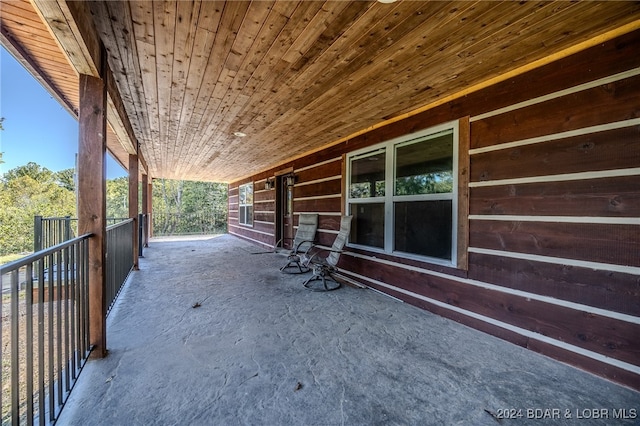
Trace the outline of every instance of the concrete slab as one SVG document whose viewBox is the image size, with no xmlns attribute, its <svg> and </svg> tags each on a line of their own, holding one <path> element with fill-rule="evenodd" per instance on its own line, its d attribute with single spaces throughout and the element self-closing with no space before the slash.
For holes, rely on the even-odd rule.
<svg viewBox="0 0 640 426">
<path fill-rule="evenodd" d="M 328 293 L 310 292 L 301 286 L 305 276 L 283 275 L 278 269 L 285 259 L 229 235 L 208 238 L 153 241 L 141 261 L 141 270 L 133 273 L 108 321 L 108 358 L 88 362 L 59 419 L 61 425 L 172 425 L 384 425 L 610 424 L 639 424 L 640 394 L 514 345 L 366 289 L 347 287 Z M 624 415 L 630 419 L 613 419 Z"/>
</svg>

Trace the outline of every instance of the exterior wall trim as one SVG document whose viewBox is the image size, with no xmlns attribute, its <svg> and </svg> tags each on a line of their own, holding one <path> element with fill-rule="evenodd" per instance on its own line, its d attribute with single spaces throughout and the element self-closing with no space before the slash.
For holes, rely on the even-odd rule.
<svg viewBox="0 0 640 426">
<path fill-rule="evenodd" d="M 470 220 L 508 221 L 529 222 L 567 223 L 601 224 L 628 225 L 640 225 L 640 218 L 634 217 L 614 217 L 592 216 L 586 216 L 582 217 L 578 216 L 532 216 L 510 215 L 469 215 Z"/>
<path fill-rule="evenodd" d="M 443 273 L 374 257 L 347 251 L 342 254 L 384 264 L 442 278 L 477 287 L 530 299 L 537 300 L 542 302 L 586 312 L 595 314 L 635 324 L 640 324 L 640 317 L 620 313 L 573 302 L 563 300 L 524 291 L 496 285 L 472 279 L 458 277 Z M 494 252 L 494 250 L 478 249 L 472 251 L 489 251 Z M 342 270 L 341 272 L 357 275 L 349 271 Z M 385 286 L 389 286 L 395 290 L 397 287 L 385 284 Z M 364 277 L 362 277 L 372 281 L 374 280 Z M 562 259 L 563 262 L 569 259 Z"/>
<path fill-rule="evenodd" d="M 471 122 L 481 120 L 512 111 L 522 108 L 551 100 L 603 85 L 608 84 L 630 77 L 635 76 L 640 74 L 640 67 L 619 73 L 565 89 L 511 105 L 492 111 L 472 117 Z"/>
<path fill-rule="evenodd" d="M 531 254 L 505 251 L 473 247 L 469 247 L 469 252 L 498 256 L 549 263 L 574 266 L 588 268 L 598 270 L 604 270 L 629 274 L 640 275 L 640 267 L 627 266 L 612 264 L 589 261 L 585 261 L 565 258 L 561 258 Z"/>
<path fill-rule="evenodd" d="M 539 143 L 562 139 L 610 130 L 618 129 L 640 125 L 640 118 L 639 118 L 592 126 L 574 130 L 516 141 L 499 144 L 480 148 L 470 149 L 469 151 L 469 155 L 479 154 L 513 148 Z"/>
<path fill-rule="evenodd" d="M 577 180 L 594 179 L 616 177 L 620 177 L 640 175 L 640 167 L 636 168 L 618 169 L 600 171 L 596 171 L 561 174 L 529 177 L 506 179 L 469 182 L 469 188 L 492 186 L 520 184 L 534 183 L 553 182 Z"/>
</svg>

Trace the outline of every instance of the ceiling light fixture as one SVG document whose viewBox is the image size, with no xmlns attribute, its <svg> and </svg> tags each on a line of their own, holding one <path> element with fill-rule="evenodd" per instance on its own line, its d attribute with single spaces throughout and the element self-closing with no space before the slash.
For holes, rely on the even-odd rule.
<svg viewBox="0 0 640 426">
<path fill-rule="evenodd" d="M 244 137 L 248 136 L 246 134 L 242 132 L 237 131 L 233 133 L 234 136 L 239 137 Z"/>
<path fill-rule="evenodd" d="M 379 3 L 388 4 L 396 2 L 398 0 L 377 0 Z"/>
</svg>

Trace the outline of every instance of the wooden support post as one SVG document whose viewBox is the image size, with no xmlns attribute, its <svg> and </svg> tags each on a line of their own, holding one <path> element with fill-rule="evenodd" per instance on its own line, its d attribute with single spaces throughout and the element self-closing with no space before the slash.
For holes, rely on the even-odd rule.
<svg viewBox="0 0 640 426">
<path fill-rule="evenodd" d="M 138 230 L 139 222 L 138 224 L 139 216 L 138 218 L 139 208 L 139 167 L 138 156 L 129 154 L 129 161 L 129 217 L 134 219 L 135 227 L 134 225 L 133 240 L 133 270 L 139 270 L 139 234 Z"/>
<path fill-rule="evenodd" d="M 141 182 L 142 188 L 142 213 L 145 219 L 144 225 L 145 227 L 143 235 L 144 240 L 139 243 L 144 245 L 142 247 L 148 247 L 149 229 L 149 211 L 148 207 L 149 203 L 148 199 L 149 197 L 149 190 L 148 175 L 143 173 Z"/>
<path fill-rule="evenodd" d="M 81 73 L 79 80 L 79 134 L 78 157 L 78 229 L 80 235 L 87 233 L 93 234 L 89 241 L 89 328 L 90 342 L 93 347 L 92 358 L 100 358 L 106 356 L 105 265 L 106 241 L 106 175 L 107 89 L 104 80 Z"/>
</svg>

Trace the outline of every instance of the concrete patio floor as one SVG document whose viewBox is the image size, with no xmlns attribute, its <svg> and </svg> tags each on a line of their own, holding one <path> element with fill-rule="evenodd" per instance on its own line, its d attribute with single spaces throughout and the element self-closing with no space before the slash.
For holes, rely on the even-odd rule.
<svg viewBox="0 0 640 426">
<path fill-rule="evenodd" d="M 284 258 L 229 235 L 181 240 L 153 240 L 141 261 L 141 270 L 132 274 L 108 320 L 108 358 L 88 361 L 57 423 L 61 425 L 370 425 L 381 424 L 404 425 L 638 424 L 640 417 L 640 394 L 558 362 L 367 289 L 345 287 L 330 293 L 311 292 L 302 287 L 303 277 L 278 272 Z M 614 410 L 621 410 L 634 419 L 613 420 Z M 583 418 L 607 414 L 609 418 Z"/>
</svg>

